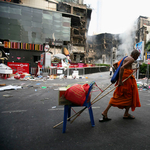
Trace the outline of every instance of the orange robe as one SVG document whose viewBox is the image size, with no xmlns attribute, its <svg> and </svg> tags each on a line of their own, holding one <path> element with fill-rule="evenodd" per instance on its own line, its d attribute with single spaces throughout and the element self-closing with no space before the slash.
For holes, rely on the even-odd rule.
<svg viewBox="0 0 150 150">
<path fill-rule="evenodd" d="M 117 87 L 115 91 L 114 92 L 113 97 L 110 99 L 109 104 L 111 104 L 111 105 L 122 109 L 126 107 L 127 106 L 131 106 L 131 110 L 134 111 L 136 107 L 140 107 L 141 106 L 139 97 L 138 90 L 137 86 L 136 81 L 133 75 L 130 78 L 123 83 L 125 85 Z M 133 70 L 128 69 L 124 69 L 124 71 L 123 75 L 122 80 L 126 79 L 131 73 L 132 75 Z M 118 64 L 119 65 L 121 61 L 119 61 Z M 118 80 L 116 84 L 116 85 L 118 84 Z"/>
</svg>

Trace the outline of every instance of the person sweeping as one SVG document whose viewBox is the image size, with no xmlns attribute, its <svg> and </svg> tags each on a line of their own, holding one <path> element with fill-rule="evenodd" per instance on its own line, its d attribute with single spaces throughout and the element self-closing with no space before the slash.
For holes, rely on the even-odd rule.
<svg viewBox="0 0 150 150">
<path fill-rule="evenodd" d="M 119 78 L 116 83 L 118 86 L 115 91 L 114 90 L 113 96 L 110 100 L 108 105 L 104 111 L 102 113 L 102 118 L 98 120 L 100 121 L 98 122 L 102 122 L 109 121 L 112 120 L 107 116 L 108 112 L 111 107 L 112 106 L 117 107 L 121 109 L 124 109 L 125 107 L 125 112 L 123 118 L 124 119 L 135 119 L 135 117 L 130 114 L 129 115 L 129 111 L 130 107 L 132 111 L 134 111 L 136 107 L 141 107 L 138 91 L 136 81 L 133 75 L 127 80 L 123 83 L 122 81 L 126 78 L 131 74 L 133 73 L 132 64 L 133 64 L 135 60 L 137 60 L 140 54 L 141 53 L 137 50 L 133 50 L 130 56 L 124 58 L 124 60 L 120 60 L 120 61 L 112 65 L 116 68 L 115 69 L 122 63 L 122 66 L 120 66 L 119 74 Z"/>
</svg>

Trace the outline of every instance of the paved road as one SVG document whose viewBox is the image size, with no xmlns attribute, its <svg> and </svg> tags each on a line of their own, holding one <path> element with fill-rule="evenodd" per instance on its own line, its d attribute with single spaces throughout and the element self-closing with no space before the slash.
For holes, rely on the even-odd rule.
<svg viewBox="0 0 150 150">
<path fill-rule="evenodd" d="M 95 81 L 100 88 L 104 89 L 110 82 L 109 72 L 102 72 L 104 73 L 99 73 L 87 75 L 88 79 L 83 79 L 73 80 L 67 79 L 63 80 L 57 79 L 44 82 L 42 81 L 36 81 L 4 80 L 0 79 L 0 83 L 5 83 L 8 85 L 21 85 L 24 89 L 16 90 L 12 90 L 4 91 L 0 92 L 0 149 L 3 150 L 78 150 L 123 150 L 150 150 L 150 121 L 149 117 L 150 109 L 150 90 L 145 90 L 139 91 L 142 107 L 138 108 L 133 112 L 130 112 L 137 118 L 134 120 L 126 120 L 122 119 L 124 111 L 114 107 L 110 108 L 109 117 L 113 119 L 108 122 L 103 123 L 99 123 L 99 118 L 101 117 L 101 113 L 107 105 L 113 93 L 112 92 L 99 101 L 93 105 L 93 111 L 95 123 L 95 127 L 91 127 L 88 111 L 86 109 L 71 125 L 68 121 L 67 128 L 65 135 L 62 132 L 62 125 L 61 125 L 54 129 L 52 127 L 63 120 L 63 106 L 58 106 L 58 87 L 76 83 L 84 83 L 88 82 Z M 95 87 L 95 91 L 98 91 L 92 93 L 92 99 L 99 94 L 98 88 Z M 74 108 L 76 112 L 82 108 Z M 109 88 L 106 92 L 110 90 Z"/>
</svg>

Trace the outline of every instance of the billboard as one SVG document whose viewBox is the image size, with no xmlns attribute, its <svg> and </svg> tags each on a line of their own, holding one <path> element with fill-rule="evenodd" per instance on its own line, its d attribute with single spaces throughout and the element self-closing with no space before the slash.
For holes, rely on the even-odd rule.
<svg viewBox="0 0 150 150">
<path fill-rule="evenodd" d="M 13 70 L 13 74 L 17 74 L 16 73 L 20 74 L 25 73 L 29 73 L 29 63 L 25 63 L 13 62 L 8 62 L 7 65 Z"/>
<path fill-rule="evenodd" d="M 135 48 L 136 49 L 140 52 L 140 55 L 137 60 L 140 61 L 138 60 L 143 60 L 144 46 L 144 41 L 140 41 L 142 42 L 136 43 Z"/>
</svg>

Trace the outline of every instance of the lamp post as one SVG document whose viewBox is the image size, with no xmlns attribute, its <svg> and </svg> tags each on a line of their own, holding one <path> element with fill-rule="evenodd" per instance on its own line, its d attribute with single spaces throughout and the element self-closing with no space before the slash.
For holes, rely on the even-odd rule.
<svg viewBox="0 0 150 150">
<path fill-rule="evenodd" d="M 148 85 L 149 75 L 149 66 L 150 60 L 148 60 L 147 69 L 147 83 Z"/>
</svg>

